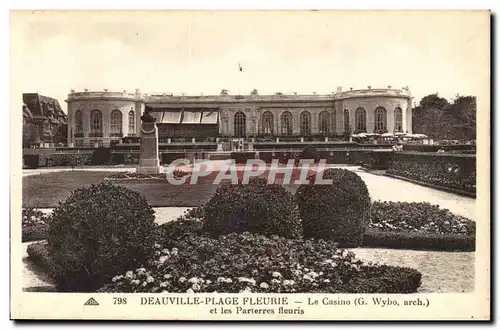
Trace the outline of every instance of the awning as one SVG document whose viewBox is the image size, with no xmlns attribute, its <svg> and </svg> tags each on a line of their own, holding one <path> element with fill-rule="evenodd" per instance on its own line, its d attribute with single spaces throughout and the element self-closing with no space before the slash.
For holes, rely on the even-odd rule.
<svg viewBox="0 0 500 330">
<path fill-rule="evenodd" d="M 166 112 L 162 112 L 163 116 L 161 123 L 174 123 L 178 124 L 180 123 L 181 115 L 181 111 L 164 111 Z"/>
<path fill-rule="evenodd" d="M 157 119 L 156 120 L 157 123 L 161 122 L 163 116 L 163 112 L 150 112 L 151 116 L 152 116 Z"/>
<path fill-rule="evenodd" d="M 183 115 L 182 123 L 191 124 L 197 124 L 201 122 L 201 118 L 202 112 L 198 110 L 199 111 L 193 110 L 184 110 Z"/>
<path fill-rule="evenodd" d="M 204 124 L 217 124 L 218 122 L 218 111 L 206 111 L 202 113 L 201 123 Z"/>
</svg>

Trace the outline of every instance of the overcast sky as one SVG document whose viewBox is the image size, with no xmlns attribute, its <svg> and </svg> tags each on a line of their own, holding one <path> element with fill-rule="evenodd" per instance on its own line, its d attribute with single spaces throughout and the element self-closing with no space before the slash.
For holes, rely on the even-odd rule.
<svg viewBox="0 0 500 330">
<path fill-rule="evenodd" d="M 374 88 L 409 86 L 417 102 L 425 95 L 437 92 L 450 100 L 457 94 L 476 95 L 484 88 L 489 88 L 489 15 L 484 12 L 291 12 L 184 12 L 18 12 L 11 15 L 11 89 L 20 100 L 22 92 L 35 92 L 57 98 L 65 110 L 65 99 L 71 88 L 77 91 L 106 89 L 134 91 L 138 87 L 143 93 L 206 94 L 218 94 L 223 87 L 233 94 L 247 94 L 256 87 L 260 94 L 289 93 L 331 93 L 338 87 L 360 89 L 370 85 Z M 239 61 L 244 69 L 241 74 L 238 69 Z"/>
</svg>

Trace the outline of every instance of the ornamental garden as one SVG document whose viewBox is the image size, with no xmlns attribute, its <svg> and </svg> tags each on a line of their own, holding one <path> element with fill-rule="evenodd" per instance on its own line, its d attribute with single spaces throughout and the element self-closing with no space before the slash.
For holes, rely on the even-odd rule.
<svg viewBox="0 0 500 330">
<path fill-rule="evenodd" d="M 108 179 L 76 187 L 48 215 L 30 207 L 23 208 L 22 228 L 23 242 L 33 242 L 26 247 L 29 259 L 54 281 L 56 291 L 71 292 L 236 293 L 241 292 L 266 293 L 417 293 L 424 280 L 419 269 L 365 261 L 353 252 L 358 248 L 375 248 L 385 251 L 396 249 L 413 250 L 470 252 L 475 250 L 475 222 L 432 204 L 421 202 L 385 202 L 373 200 L 363 179 L 354 171 L 338 168 L 330 168 L 320 172 L 309 173 L 307 180 L 291 189 L 285 185 L 268 182 L 266 175 L 251 178 L 248 183 L 225 181 L 205 192 L 209 196 L 178 219 L 160 224 L 155 220 L 155 211 L 146 197 L 148 188 L 133 189 L 134 184 L 123 184 L 138 179 L 132 174 L 109 174 Z M 396 165 L 399 173 L 416 171 L 412 168 Z M 330 184 L 316 184 L 318 174 Z M 158 178 L 142 180 L 143 187 L 148 181 L 162 181 Z M 197 189 L 196 185 L 175 188 Z"/>
</svg>

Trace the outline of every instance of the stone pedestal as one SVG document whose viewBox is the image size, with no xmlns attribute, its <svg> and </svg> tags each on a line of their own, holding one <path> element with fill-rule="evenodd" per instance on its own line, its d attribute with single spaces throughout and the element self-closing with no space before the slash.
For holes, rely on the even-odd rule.
<svg viewBox="0 0 500 330">
<path fill-rule="evenodd" d="M 222 143 L 217 143 L 217 151 L 223 151 L 223 147 Z"/>
<path fill-rule="evenodd" d="M 325 137 L 325 142 L 328 142 L 329 140 L 329 138 L 327 137 Z"/>
<path fill-rule="evenodd" d="M 137 173 L 142 174 L 156 174 L 161 173 L 161 168 L 159 159 L 158 136 L 158 130 L 154 122 L 142 122 L 141 127 L 140 157 L 139 161 L 139 165 L 137 168 Z"/>
<path fill-rule="evenodd" d="M 304 142 L 304 137 L 301 137 L 300 140 L 300 142 Z"/>
</svg>

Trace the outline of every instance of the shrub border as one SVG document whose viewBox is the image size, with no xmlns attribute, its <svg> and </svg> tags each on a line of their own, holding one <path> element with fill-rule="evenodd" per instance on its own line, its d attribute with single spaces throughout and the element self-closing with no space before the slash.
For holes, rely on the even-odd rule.
<svg viewBox="0 0 500 330">
<path fill-rule="evenodd" d="M 453 234 L 446 234 L 424 233 L 415 234 L 407 232 L 389 231 L 385 231 L 369 228 L 366 229 L 361 247 L 373 248 L 403 249 L 429 251 L 439 251 L 446 252 L 450 251 L 463 252 L 475 252 L 476 238 L 472 236 Z"/>
</svg>

